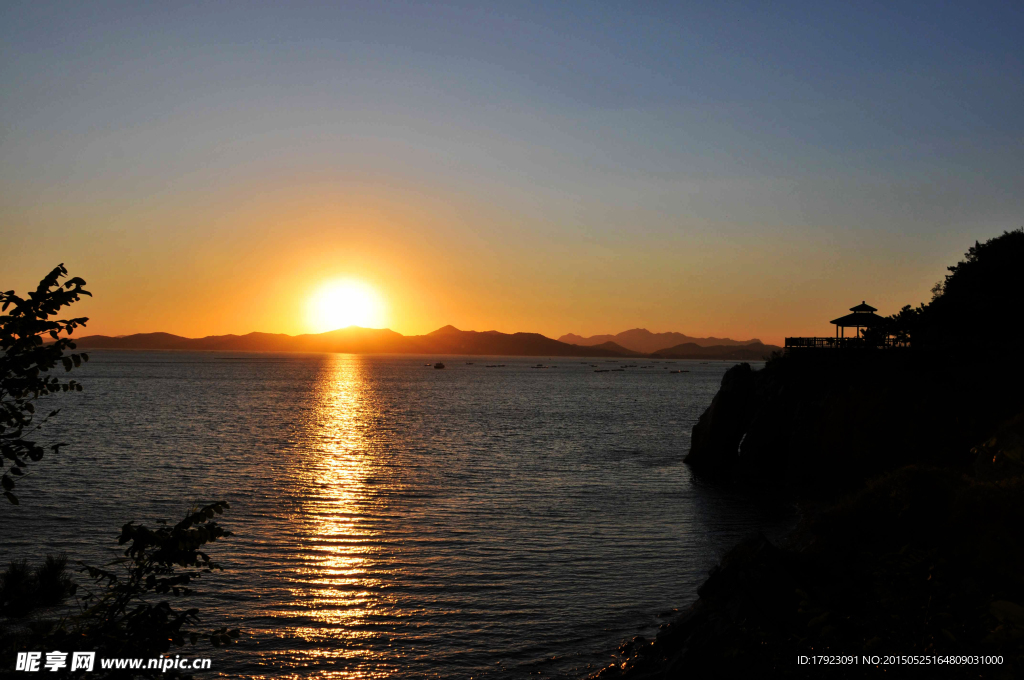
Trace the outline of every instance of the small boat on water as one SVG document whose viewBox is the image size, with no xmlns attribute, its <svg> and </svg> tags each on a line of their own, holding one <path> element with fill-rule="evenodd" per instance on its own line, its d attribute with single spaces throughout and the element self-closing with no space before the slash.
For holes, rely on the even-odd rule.
<svg viewBox="0 0 1024 680">
<path fill-rule="evenodd" d="M 441 362 L 438 362 L 433 365 L 434 369 L 443 369 L 445 368 L 445 364 Z"/>
</svg>

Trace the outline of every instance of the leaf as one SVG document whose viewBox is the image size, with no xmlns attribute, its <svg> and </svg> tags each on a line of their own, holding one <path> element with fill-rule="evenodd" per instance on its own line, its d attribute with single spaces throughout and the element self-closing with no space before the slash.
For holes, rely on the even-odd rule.
<svg viewBox="0 0 1024 680">
<path fill-rule="evenodd" d="M 7 492 L 13 489 L 15 485 L 13 481 L 10 477 L 5 474 L 0 480 L 0 484 Z"/>
<path fill-rule="evenodd" d="M 15 505 L 20 505 L 18 498 L 13 494 L 9 492 L 5 491 L 4 494 L 11 503 Z"/>
</svg>

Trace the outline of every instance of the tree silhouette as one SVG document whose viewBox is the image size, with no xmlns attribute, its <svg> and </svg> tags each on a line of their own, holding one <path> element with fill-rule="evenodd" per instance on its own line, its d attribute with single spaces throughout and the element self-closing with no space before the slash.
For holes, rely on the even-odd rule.
<svg viewBox="0 0 1024 680">
<path fill-rule="evenodd" d="M 948 268 L 949 274 L 932 288 L 932 301 L 917 307 L 905 306 L 898 313 L 888 317 L 883 325 L 869 330 L 864 336 L 876 346 L 886 339 L 895 344 L 948 351 L 984 352 L 1000 354 L 1017 351 L 1024 333 L 1024 276 L 1020 270 L 1024 259 L 1024 229 L 1016 229 L 971 247 L 960 262 Z"/>
<path fill-rule="evenodd" d="M 205 639 L 215 646 L 230 644 L 240 631 L 223 628 L 202 634 L 192 627 L 199 622 L 199 609 L 175 609 L 168 600 L 189 595 L 191 582 L 202 575 L 222 568 L 203 550 L 207 543 L 232 535 L 213 519 L 230 506 L 222 501 L 191 509 L 181 521 L 153 529 L 130 522 L 122 526 L 118 544 L 127 546 L 122 557 L 101 568 L 79 563 L 93 584 L 82 591 L 67 572 L 67 555 L 47 556 L 42 565 L 32 570 L 27 561 L 12 561 L 0 575 L 0 655 L 10 659 L 19 651 L 78 648 L 96 651 L 99 658 L 157 657 L 172 648 Z M 0 355 L 0 462 L 2 490 L 11 503 L 20 504 L 14 486 L 30 462 L 41 460 L 47 448 L 56 453 L 63 444 L 40 445 L 32 435 L 57 409 L 37 421 L 36 407 L 41 397 L 57 392 L 82 391 L 82 386 L 75 380 L 64 381 L 49 372 L 59 365 L 67 372 L 89 360 L 87 353 L 64 353 L 77 347 L 69 337 L 78 326 L 85 326 L 87 318 L 55 319 L 63 308 L 90 294 L 77 276 L 61 283 L 67 272 L 63 264 L 56 266 L 25 299 L 10 291 L 0 293 Z M 81 611 L 52 621 L 33 618 L 43 608 L 54 606 L 77 593 Z M 163 669 L 97 670 L 97 677 L 179 677 L 180 673 Z M 66 669 L 56 677 L 72 677 Z"/>
<path fill-rule="evenodd" d="M 61 285 L 60 279 L 68 274 L 62 263 L 51 271 L 26 298 L 19 297 L 11 290 L 0 293 L 1 312 L 8 312 L 0 317 L 0 467 L 3 471 L 0 481 L 5 496 L 11 503 L 19 504 L 18 498 L 14 493 L 16 482 L 30 462 L 41 460 L 47 447 L 56 454 L 63 443 L 56 443 L 45 447 L 37 443 L 30 433 L 41 429 L 41 422 L 36 422 L 36 403 L 39 398 L 55 392 L 81 391 L 81 386 L 75 379 L 64 382 L 49 372 L 60 363 L 67 372 L 88 360 L 88 354 L 81 353 L 64 354 L 65 350 L 76 348 L 70 336 L 78 326 L 85 326 L 87 317 L 52 320 L 62 308 L 80 300 L 80 296 L 92 294 L 84 289 L 85 281 L 75 276 Z M 40 421 L 56 415 L 59 410 L 53 410 Z"/>
<path fill-rule="evenodd" d="M 1024 275 L 1020 269 L 1024 260 L 1024 229 L 1016 229 L 971 247 L 961 262 L 948 268 L 950 273 L 933 289 L 934 297 L 931 303 L 921 308 L 915 329 L 921 341 L 928 346 L 977 350 L 1011 350 L 1019 345 L 1024 334 Z"/>
</svg>

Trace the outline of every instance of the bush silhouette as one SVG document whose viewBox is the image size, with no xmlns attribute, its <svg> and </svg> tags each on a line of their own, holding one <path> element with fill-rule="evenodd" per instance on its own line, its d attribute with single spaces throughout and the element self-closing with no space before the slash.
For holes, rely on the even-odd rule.
<svg viewBox="0 0 1024 680">
<path fill-rule="evenodd" d="M 891 332 L 909 334 L 914 346 L 953 350 L 1007 353 L 1019 346 L 1024 329 L 1024 276 L 1020 270 L 1024 259 L 1024 229 L 1016 229 L 971 247 L 961 262 L 947 268 L 950 273 L 933 288 L 933 301 L 914 309 L 908 306 L 889 319 Z"/>
<path fill-rule="evenodd" d="M 8 312 L 0 317 L 0 468 L 3 472 L 0 481 L 4 495 L 11 503 L 18 504 L 19 500 L 14 491 L 17 481 L 31 461 L 40 461 L 47 447 L 56 454 L 63 443 L 52 444 L 45 447 L 28 437 L 42 426 L 35 421 L 37 399 L 51 393 L 82 390 L 81 384 L 74 380 L 63 382 L 49 372 L 61 364 L 66 372 L 88 360 L 88 354 L 82 353 L 63 354 L 68 349 L 76 349 L 70 336 L 78 326 L 84 326 L 88 318 L 52 319 L 64 307 L 78 301 L 82 295 L 91 295 L 84 287 L 85 281 L 75 276 L 62 285 L 59 280 L 68 273 L 61 263 L 41 281 L 36 289 L 24 298 L 16 295 L 13 290 L 0 293 L 0 311 Z M 56 415 L 58 411 L 53 409 L 42 421 Z M 45 338 L 54 341 L 46 345 Z"/>
<path fill-rule="evenodd" d="M 67 555 L 49 555 L 41 565 L 33 569 L 27 560 L 12 561 L 0 575 L 0 656 L 11 660 L 18 651 L 73 649 L 95 651 L 98 658 L 155 658 L 171 648 L 204 639 L 217 646 L 230 643 L 240 632 L 223 628 L 205 633 L 198 632 L 199 610 L 174 608 L 169 601 L 190 595 L 193 580 L 222 568 L 203 550 L 208 543 L 230 536 L 214 519 L 229 507 L 223 501 L 190 510 L 182 521 L 153 529 L 130 522 L 122 526 L 118 544 L 127 545 L 122 557 L 100 568 L 79 563 L 92 585 L 81 590 L 68 572 Z M 32 435 L 43 423 L 35 419 L 38 399 L 55 392 L 81 391 L 83 386 L 74 380 L 64 382 L 49 372 L 60 364 L 68 372 L 89 359 L 85 353 L 64 353 L 76 347 L 70 336 L 77 327 L 85 325 L 87 318 L 54 319 L 62 309 L 90 293 L 84 289 L 85 281 L 76 277 L 61 283 L 68 271 L 59 264 L 24 299 L 9 291 L 0 293 L 3 313 L 0 319 L 0 460 L 2 490 L 10 503 L 19 504 L 14 485 L 31 462 L 41 460 L 47 448 L 55 453 L 65 444 L 40 445 Z M 90 677 L 176 677 L 176 671 L 165 673 L 160 669 L 106 670 L 96 667 Z M 60 611 L 54 620 L 53 609 L 77 593 L 79 612 Z M 67 668 L 55 677 L 71 677 Z M 40 420 L 57 415 L 56 409 Z"/>
</svg>

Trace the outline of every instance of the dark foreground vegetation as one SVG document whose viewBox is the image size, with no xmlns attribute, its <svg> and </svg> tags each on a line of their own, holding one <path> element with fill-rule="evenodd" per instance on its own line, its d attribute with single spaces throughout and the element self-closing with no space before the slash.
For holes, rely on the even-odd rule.
<svg viewBox="0 0 1024 680">
<path fill-rule="evenodd" d="M 729 552 L 698 591 L 698 600 L 652 640 L 634 639 L 623 645 L 617 662 L 594 675 L 601 678 L 900 677 L 1014 678 L 1024 676 L 1024 387 L 1021 351 L 1024 347 L 1024 280 L 1018 269 L 1024 258 L 1024 231 L 1018 230 L 974 246 L 935 289 L 932 302 L 891 316 L 882 332 L 909 340 L 910 347 L 872 350 L 799 350 L 776 356 L 760 372 L 739 364 L 725 375 L 718 395 L 694 428 L 689 464 L 696 474 L 730 484 L 775 484 L 785 487 L 801 504 L 804 517 L 796 531 L 778 547 L 761 536 L 752 536 Z M 963 656 L 999 658 L 994 664 L 939 665 L 935 662 Z M 813 662 L 823 654 L 849 663 L 824 667 Z"/>
<path fill-rule="evenodd" d="M 223 501 L 189 509 L 182 521 L 153 529 L 130 522 L 122 526 L 117 541 L 124 549 L 123 556 L 108 565 L 71 564 L 67 555 L 48 555 L 33 563 L 17 559 L 0 568 L 0 677 L 26 677 L 14 669 L 18 652 L 43 653 L 35 670 L 49 677 L 82 677 L 85 669 L 73 669 L 69 651 L 95 652 L 95 662 L 87 678 L 181 676 L 174 669 L 103 670 L 99 660 L 117 658 L 157 658 L 174 648 L 204 640 L 217 647 L 240 635 L 237 630 L 199 631 L 200 611 L 171 604 L 189 596 L 198 577 L 222 569 L 205 551 L 207 544 L 232 535 L 215 520 L 229 506 Z M 65 443 L 42 442 L 45 421 L 59 414 L 59 410 L 42 409 L 49 394 L 83 391 L 80 382 L 60 379 L 56 374 L 69 372 L 89 359 L 70 337 L 77 327 L 86 325 L 86 318 L 59 319 L 63 309 L 89 294 L 82 279 L 60 280 L 68 274 L 61 264 L 42 280 L 36 290 L 21 298 L 12 291 L 0 292 L 0 432 L 0 485 L 9 504 L 21 505 L 17 491 L 30 475 L 32 465 L 46 455 L 58 456 Z M 46 652 L 65 652 L 62 668 L 45 668 Z M 15 521 L 7 516 L 2 523 Z"/>
</svg>

